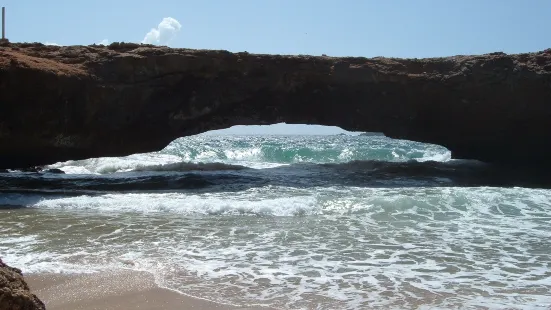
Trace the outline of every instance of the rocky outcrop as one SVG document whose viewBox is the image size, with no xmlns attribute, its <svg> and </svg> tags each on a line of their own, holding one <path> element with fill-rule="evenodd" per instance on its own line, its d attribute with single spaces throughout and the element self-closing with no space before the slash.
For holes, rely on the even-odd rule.
<svg viewBox="0 0 551 310">
<path fill-rule="evenodd" d="M 21 270 L 5 265 L 0 258 L 0 310 L 44 310 L 45 306 L 43 302 L 38 299 L 37 296 L 31 293 L 29 288 L 22 275 Z"/>
<path fill-rule="evenodd" d="M 175 138 L 240 124 L 269 124 L 278 122 L 335 125 L 348 130 L 382 132 L 387 136 L 443 145 L 451 150 L 453 157 L 511 164 L 544 164 L 551 155 L 551 51 L 513 55 L 498 53 L 476 56 L 460 56 L 427 59 L 357 58 L 263 55 L 206 50 L 175 49 L 143 45 L 114 43 L 109 46 L 79 46 L 61 47 L 38 44 L 5 44 L 0 47 L 0 169 L 48 164 L 65 160 L 104 156 L 118 156 L 161 149 Z"/>
</svg>

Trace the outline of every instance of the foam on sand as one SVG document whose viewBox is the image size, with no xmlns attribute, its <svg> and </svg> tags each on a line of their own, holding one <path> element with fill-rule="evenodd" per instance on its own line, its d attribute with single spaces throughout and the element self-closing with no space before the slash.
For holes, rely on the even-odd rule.
<svg viewBox="0 0 551 310">
<path fill-rule="evenodd" d="M 132 310 L 137 309 L 160 310 L 189 309 L 202 310 L 219 309 L 217 310 L 233 309 L 237 310 L 268 309 L 259 307 L 241 307 L 232 305 L 216 303 L 203 299 L 195 298 L 166 289 L 161 288 L 157 286 L 152 275 L 148 273 L 128 270 L 115 271 L 82 275 L 42 274 L 28 275 L 26 278 L 31 288 L 45 303 L 48 310 Z"/>
</svg>

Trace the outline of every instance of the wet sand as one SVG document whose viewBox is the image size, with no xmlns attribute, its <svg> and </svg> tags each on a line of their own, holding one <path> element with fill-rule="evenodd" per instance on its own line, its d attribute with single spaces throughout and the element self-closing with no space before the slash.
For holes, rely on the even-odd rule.
<svg viewBox="0 0 551 310">
<path fill-rule="evenodd" d="M 130 271 L 105 272 L 92 274 L 67 275 L 61 274 L 26 274 L 25 278 L 34 293 L 45 303 L 48 310 L 126 310 L 134 309 L 151 310 L 175 310 L 182 309 L 205 310 L 211 309 L 220 310 L 236 310 L 269 309 L 260 307 L 238 307 L 230 305 L 226 305 L 184 295 L 177 292 L 162 288 L 157 286 L 152 275 L 146 272 Z"/>
</svg>

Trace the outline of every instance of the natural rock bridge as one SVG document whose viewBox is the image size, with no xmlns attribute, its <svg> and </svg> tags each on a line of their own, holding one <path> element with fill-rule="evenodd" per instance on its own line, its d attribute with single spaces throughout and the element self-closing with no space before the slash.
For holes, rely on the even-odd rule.
<svg viewBox="0 0 551 310">
<path fill-rule="evenodd" d="M 551 159 L 551 50 L 528 54 L 508 55 L 499 53 L 477 56 L 461 56 L 427 59 L 359 58 L 259 55 L 221 51 L 178 49 L 133 44 L 115 43 L 108 46 L 78 46 L 62 47 L 20 43 L 0 45 L 0 168 L 23 167 L 73 159 L 122 155 L 159 150 L 176 138 L 239 124 L 267 124 L 280 122 L 331 125 L 358 131 L 380 131 L 391 137 L 434 143 L 447 147 L 455 158 L 465 158 L 507 164 L 542 164 Z"/>
</svg>

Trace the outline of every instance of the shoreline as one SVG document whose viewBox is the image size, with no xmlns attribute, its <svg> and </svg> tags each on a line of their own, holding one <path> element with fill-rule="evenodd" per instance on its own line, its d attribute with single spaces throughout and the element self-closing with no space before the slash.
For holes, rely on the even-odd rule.
<svg viewBox="0 0 551 310">
<path fill-rule="evenodd" d="M 122 270 L 106 271 L 89 274 L 68 274 L 46 273 L 27 274 L 24 276 L 32 291 L 41 300 L 45 303 L 48 310 L 129 310 L 133 309 L 154 310 L 175 310 L 182 309 L 205 310 L 213 309 L 220 310 L 268 310 L 272 308 L 256 306 L 242 307 L 219 303 L 183 294 L 176 291 L 160 287 L 155 283 L 153 275 L 144 271 Z"/>
</svg>

